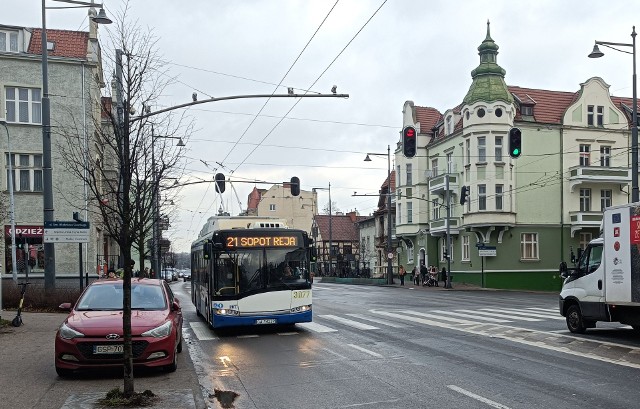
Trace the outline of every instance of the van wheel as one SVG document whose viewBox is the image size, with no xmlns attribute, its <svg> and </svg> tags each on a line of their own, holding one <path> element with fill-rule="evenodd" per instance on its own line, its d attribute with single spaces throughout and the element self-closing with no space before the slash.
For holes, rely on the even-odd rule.
<svg viewBox="0 0 640 409">
<path fill-rule="evenodd" d="M 586 326 L 579 307 L 578 305 L 571 305 L 568 309 L 566 315 L 566 321 L 568 329 L 573 333 L 577 333 L 582 334 L 586 332 Z"/>
</svg>

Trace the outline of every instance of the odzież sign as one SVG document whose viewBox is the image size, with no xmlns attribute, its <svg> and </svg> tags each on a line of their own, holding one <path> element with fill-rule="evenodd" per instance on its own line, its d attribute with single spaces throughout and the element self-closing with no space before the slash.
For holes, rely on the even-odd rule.
<svg viewBox="0 0 640 409">
<path fill-rule="evenodd" d="M 78 243 L 89 242 L 89 222 L 63 221 L 45 221 L 44 232 L 44 243 Z"/>
<path fill-rule="evenodd" d="M 22 235 L 24 237 L 30 237 L 34 238 L 37 237 L 39 238 L 43 236 L 44 230 L 43 226 L 31 225 L 16 225 L 16 236 Z M 5 225 L 5 237 L 11 237 L 11 225 Z"/>
</svg>

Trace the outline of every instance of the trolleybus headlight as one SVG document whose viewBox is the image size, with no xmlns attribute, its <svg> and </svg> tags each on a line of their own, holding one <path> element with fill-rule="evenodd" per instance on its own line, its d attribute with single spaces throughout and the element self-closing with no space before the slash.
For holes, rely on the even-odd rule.
<svg viewBox="0 0 640 409">
<path fill-rule="evenodd" d="M 291 311 L 293 313 L 299 312 L 303 312 L 311 310 L 311 305 L 302 305 L 304 306 L 300 306 L 292 308 Z"/>
<path fill-rule="evenodd" d="M 238 310 L 224 309 L 214 309 L 214 314 L 219 315 L 239 315 L 239 311 Z"/>
</svg>

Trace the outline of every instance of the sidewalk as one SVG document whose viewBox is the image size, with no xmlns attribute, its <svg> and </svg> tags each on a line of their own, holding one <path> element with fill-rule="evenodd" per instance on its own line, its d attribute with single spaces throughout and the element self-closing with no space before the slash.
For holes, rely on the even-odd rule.
<svg viewBox="0 0 640 409">
<path fill-rule="evenodd" d="M 93 371 L 70 378 L 61 378 L 57 376 L 54 366 L 54 339 L 56 330 L 67 315 L 54 313 L 23 313 L 23 326 L 17 328 L 11 327 L 0 328 L 0 406 L 7 408 L 40 408 L 63 409 L 95 408 L 94 402 L 113 388 L 123 389 L 122 371 L 115 371 L 104 374 Z M 178 370 L 173 373 L 166 373 L 141 369 L 134 372 L 134 383 L 137 393 L 148 389 L 158 396 L 158 402 L 152 408 L 166 408 L 205 409 L 206 407 L 193 363 L 190 358 L 187 344 L 182 353 L 178 354 Z M 14 317 L 15 311 L 3 311 L 3 319 L 10 319 Z"/>
</svg>

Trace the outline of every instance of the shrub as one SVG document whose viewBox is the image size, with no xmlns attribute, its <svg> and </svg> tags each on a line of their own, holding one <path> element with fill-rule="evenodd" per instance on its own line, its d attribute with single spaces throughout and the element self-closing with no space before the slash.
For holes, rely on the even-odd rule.
<svg viewBox="0 0 640 409">
<path fill-rule="evenodd" d="M 66 302 L 75 303 L 83 291 L 78 288 L 57 288 L 46 291 L 43 284 L 39 283 L 33 283 L 28 286 L 25 296 L 23 307 L 23 311 L 36 311 L 59 312 L 59 305 Z M 14 283 L 5 281 L 2 284 L 2 301 L 4 309 L 17 309 L 20 299 L 20 287 Z"/>
</svg>

